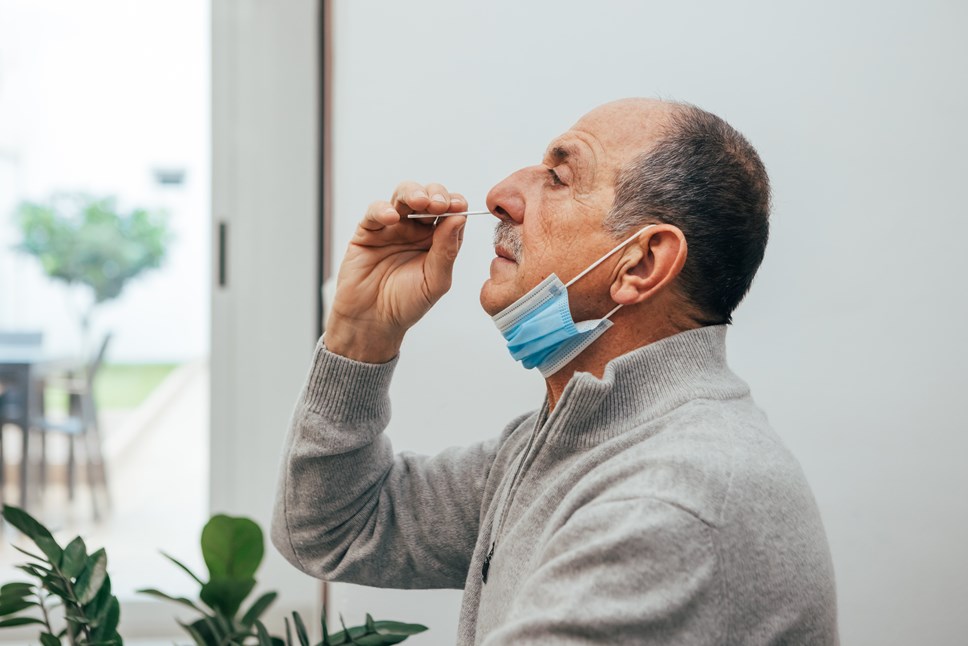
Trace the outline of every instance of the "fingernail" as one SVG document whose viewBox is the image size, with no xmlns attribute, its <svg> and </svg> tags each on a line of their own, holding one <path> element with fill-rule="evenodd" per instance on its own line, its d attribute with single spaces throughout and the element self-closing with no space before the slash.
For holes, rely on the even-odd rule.
<svg viewBox="0 0 968 646">
<path fill-rule="evenodd" d="M 437 193 L 439 194 L 434 194 L 431 199 L 434 202 L 443 203 L 447 203 L 447 199 L 441 194 Z"/>
<path fill-rule="evenodd" d="M 388 207 L 384 212 L 385 215 L 389 215 L 391 214 L 395 215 L 398 213 L 397 210 L 392 207 Z"/>
<path fill-rule="evenodd" d="M 418 190 L 413 193 L 413 198 L 428 198 L 428 196 L 426 192 L 422 190 Z"/>
</svg>

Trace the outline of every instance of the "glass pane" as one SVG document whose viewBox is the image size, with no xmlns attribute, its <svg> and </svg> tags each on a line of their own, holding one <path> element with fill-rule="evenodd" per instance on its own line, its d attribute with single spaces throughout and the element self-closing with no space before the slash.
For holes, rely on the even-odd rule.
<svg viewBox="0 0 968 646">
<path fill-rule="evenodd" d="M 80 533 L 90 548 L 106 547 L 114 590 L 124 603 L 140 587 L 156 587 L 176 595 L 197 596 L 195 584 L 157 553 L 161 549 L 203 572 L 197 537 L 208 515 L 208 385 L 210 266 L 209 3 L 196 0 L 0 0 L 0 377 L 5 503 L 21 505 L 67 540 Z M 24 560 L 8 543 L 24 544 L 8 526 L 0 542 L 0 581 L 23 580 L 11 566 Z M 25 464 L 22 425 L 32 426 Z M 93 362 L 107 334 L 111 334 L 102 363 Z M 98 478 L 106 476 L 108 497 Z M 92 400 L 97 414 L 86 412 Z"/>
</svg>

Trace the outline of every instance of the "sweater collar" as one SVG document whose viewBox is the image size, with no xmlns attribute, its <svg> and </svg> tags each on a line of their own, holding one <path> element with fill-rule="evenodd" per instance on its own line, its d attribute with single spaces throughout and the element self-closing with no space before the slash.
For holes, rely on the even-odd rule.
<svg viewBox="0 0 968 646">
<path fill-rule="evenodd" d="M 548 441 L 577 448 L 593 446 L 632 428 L 643 425 L 692 399 L 729 399 L 749 395 L 748 385 L 731 372 L 727 364 L 725 343 L 726 325 L 704 327 L 679 333 L 624 354 L 609 362 L 601 379 L 587 372 L 575 373 L 565 388 L 560 399 L 548 418 Z"/>
</svg>

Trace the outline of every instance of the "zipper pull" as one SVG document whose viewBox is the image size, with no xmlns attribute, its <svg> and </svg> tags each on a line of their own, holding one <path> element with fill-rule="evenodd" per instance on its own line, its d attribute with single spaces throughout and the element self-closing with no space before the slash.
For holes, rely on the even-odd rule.
<svg viewBox="0 0 968 646">
<path fill-rule="evenodd" d="M 481 573 L 482 577 L 482 583 L 486 585 L 491 560 L 493 556 L 496 544 L 496 541 L 493 541 L 489 551 L 484 560 Z"/>
</svg>

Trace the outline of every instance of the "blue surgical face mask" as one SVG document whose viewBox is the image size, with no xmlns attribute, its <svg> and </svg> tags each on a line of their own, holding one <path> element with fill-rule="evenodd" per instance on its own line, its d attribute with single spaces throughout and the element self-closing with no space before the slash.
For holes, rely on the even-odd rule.
<svg viewBox="0 0 968 646">
<path fill-rule="evenodd" d="M 546 379 L 569 363 L 613 325 L 609 319 L 622 305 L 617 306 L 600 319 L 575 322 L 570 311 L 567 288 L 576 282 L 635 239 L 644 231 L 655 225 L 648 225 L 612 249 L 565 285 L 554 273 L 508 307 L 491 318 L 506 340 L 511 356 L 529 369 L 537 367 Z"/>
</svg>

